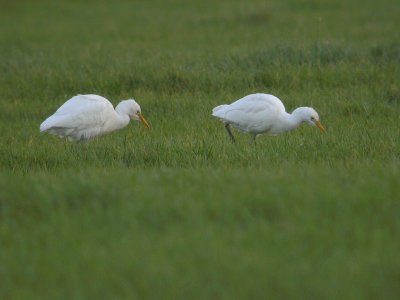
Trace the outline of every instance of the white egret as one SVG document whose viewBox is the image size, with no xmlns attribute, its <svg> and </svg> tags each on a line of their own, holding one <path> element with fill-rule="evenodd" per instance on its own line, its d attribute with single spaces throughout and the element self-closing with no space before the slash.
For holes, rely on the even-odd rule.
<svg viewBox="0 0 400 300">
<path fill-rule="evenodd" d="M 252 140 L 255 144 L 255 139 L 258 134 L 267 133 L 271 135 L 276 135 L 285 131 L 291 130 L 297 127 L 304 122 L 317 127 L 323 132 L 326 131 L 320 122 L 318 114 L 312 107 L 300 107 L 294 110 L 291 114 L 286 112 L 283 104 L 280 99 L 272 95 L 259 93 L 248 95 L 228 105 L 225 104 L 215 107 L 212 112 L 212 116 L 219 118 L 225 124 L 225 128 L 231 140 L 235 143 L 235 139 L 230 129 L 230 125 L 241 131 L 252 134 Z"/>
<path fill-rule="evenodd" d="M 114 108 L 110 101 L 103 97 L 96 95 L 77 95 L 67 101 L 52 115 L 45 120 L 40 126 L 40 131 L 50 133 L 62 137 L 66 137 L 70 140 L 79 141 L 84 141 L 93 137 L 105 134 L 110 132 L 127 126 L 131 119 L 142 122 L 147 129 L 149 125 L 141 113 L 141 109 L 138 103 L 132 99 L 122 101 Z"/>
</svg>

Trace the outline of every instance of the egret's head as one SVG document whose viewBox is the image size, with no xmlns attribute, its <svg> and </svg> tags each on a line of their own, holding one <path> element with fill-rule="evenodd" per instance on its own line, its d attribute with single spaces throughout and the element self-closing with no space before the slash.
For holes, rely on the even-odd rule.
<svg viewBox="0 0 400 300">
<path fill-rule="evenodd" d="M 300 114 L 301 119 L 311 125 L 314 126 L 318 127 L 322 132 L 325 132 L 325 129 L 322 125 L 320 121 L 318 113 L 312 108 L 310 107 L 302 107 L 295 110 L 299 116 Z"/>
<path fill-rule="evenodd" d="M 125 100 L 120 102 L 116 108 L 116 110 L 120 113 L 126 114 L 133 120 L 139 121 L 147 128 L 149 128 L 149 125 L 141 113 L 141 109 L 139 104 L 134 100 L 132 99 L 128 99 L 130 100 Z"/>
</svg>

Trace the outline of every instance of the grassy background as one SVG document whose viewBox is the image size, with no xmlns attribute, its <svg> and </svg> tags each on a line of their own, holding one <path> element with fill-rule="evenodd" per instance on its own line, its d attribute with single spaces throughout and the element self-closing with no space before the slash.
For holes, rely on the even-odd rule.
<svg viewBox="0 0 400 300">
<path fill-rule="evenodd" d="M 395 298 L 399 295 L 400 173 L 398 116 L 400 112 L 400 79 L 399 6 L 395 0 L 360 1 L 160 1 L 9 1 L 1 0 L 0 8 L 0 299 L 167 298 L 229 299 L 274 298 Z M 133 97 L 141 104 L 143 113 L 153 127 L 149 131 L 135 124 L 82 146 L 39 133 L 39 124 L 67 99 L 78 93 L 96 93 L 107 97 L 115 104 L 121 99 Z M 252 92 L 270 92 L 281 98 L 289 111 L 304 105 L 316 108 L 328 133 L 323 135 L 309 125 L 276 137 L 260 136 L 257 149 L 247 144 L 247 136 L 237 133 L 238 145 L 230 145 L 221 124 L 210 116 L 211 109 L 218 104 L 228 103 Z"/>
</svg>

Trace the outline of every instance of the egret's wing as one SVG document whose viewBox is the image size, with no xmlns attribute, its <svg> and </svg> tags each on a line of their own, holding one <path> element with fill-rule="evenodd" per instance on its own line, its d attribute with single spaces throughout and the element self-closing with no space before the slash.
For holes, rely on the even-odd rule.
<svg viewBox="0 0 400 300">
<path fill-rule="evenodd" d="M 285 108 L 282 102 L 276 97 L 272 95 L 266 94 L 253 94 L 244 97 L 236 101 L 229 105 L 222 105 L 218 106 L 213 109 L 213 116 L 224 118 L 224 114 L 228 111 L 235 110 L 239 110 L 245 113 L 256 113 L 262 111 L 268 111 L 268 110 L 276 112 L 285 112 Z"/>
<path fill-rule="evenodd" d="M 109 107 L 113 108 L 112 104 L 105 98 L 97 95 L 78 95 L 73 97 L 67 101 L 61 106 L 57 109 L 56 114 L 74 114 L 84 112 L 88 110 L 90 111 L 92 110 L 101 109 Z"/>
<path fill-rule="evenodd" d="M 49 117 L 41 124 L 40 129 L 41 131 L 45 131 L 53 127 L 76 128 L 86 128 L 106 122 L 108 118 L 109 114 L 113 112 L 113 106 L 108 100 L 100 96 L 94 95 L 79 95 L 72 98 L 63 104 L 53 115 Z"/>
<path fill-rule="evenodd" d="M 230 106 L 241 109 L 245 111 L 254 112 L 267 109 L 271 109 L 275 111 L 279 111 L 284 112 L 285 108 L 283 104 L 280 99 L 272 95 L 258 93 L 260 94 L 252 94 L 244 97 L 232 103 Z"/>
<path fill-rule="evenodd" d="M 264 106 L 263 108 L 261 105 L 257 108 L 245 109 L 240 109 L 234 108 L 225 112 L 225 120 L 231 123 L 236 127 L 242 130 L 250 132 L 261 131 L 259 132 L 265 131 L 272 127 L 272 125 L 278 117 L 279 111 L 274 107 Z"/>
<path fill-rule="evenodd" d="M 242 130 L 251 132 L 264 131 L 270 128 L 280 113 L 285 111 L 283 103 L 277 98 L 271 95 L 263 94 L 252 94 L 254 95 L 249 95 L 236 101 L 229 105 L 223 105 L 216 107 L 213 111 L 213 116 L 217 117 L 229 123 Z"/>
</svg>

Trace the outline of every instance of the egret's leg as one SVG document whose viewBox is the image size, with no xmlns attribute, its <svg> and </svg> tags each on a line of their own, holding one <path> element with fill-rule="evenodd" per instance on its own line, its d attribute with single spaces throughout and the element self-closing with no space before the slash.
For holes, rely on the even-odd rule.
<svg viewBox="0 0 400 300">
<path fill-rule="evenodd" d="M 85 138 L 84 135 L 81 135 L 77 141 L 78 143 L 82 145 L 86 145 L 88 143 L 88 139 Z"/>
<path fill-rule="evenodd" d="M 88 140 L 86 139 L 80 139 L 76 141 L 78 142 L 77 143 L 81 145 L 88 145 Z"/>
<path fill-rule="evenodd" d="M 250 139 L 249 144 L 254 144 L 256 147 L 256 140 L 257 134 L 252 134 Z"/>
<path fill-rule="evenodd" d="M 228 133 L 229 136 L 232 142 L 235 143 L 235 139 L 230 129 L 230 125 L 229 123 L 225 123 L 225 128 Z"/>
</svg>

